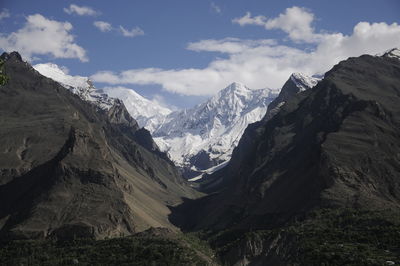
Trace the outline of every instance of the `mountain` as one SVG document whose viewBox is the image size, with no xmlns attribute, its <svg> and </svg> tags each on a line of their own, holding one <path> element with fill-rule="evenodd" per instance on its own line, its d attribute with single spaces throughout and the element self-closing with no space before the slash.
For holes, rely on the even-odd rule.
<svg viewBox="0 0 400 266">
<path fill-rule="evenodd" d="M 248 124 L 258 121 L 264 116 L 268 105 L 276 96 L 276 92 L 268 89 L 252 90 L 239 83 L 233 83 L 208 100 L 192 108 L 174 112 L 166 116 L 164 121 L 153 133 L 154 139 L 159 146 L 161 150 L 168 152 L 172 160 L 179 166 L 185 169 L 188 176 L 193 175 L 197 175 L 203 172 L 211 171 L 216 168 L 221 167 L 229 161 L 232 151 L 239 141 L 240 138 Z"/>
<path fill-rule="evenodd" d="M 271 119 L 275 115 L 276 115 L 285 103 L 295 97 L 299 93 L 312 88 L 317 84 L 320 79 L 315 77 L 310 77 L 301 73 L 293 73 L 285 83 L 281 89 L 278 96 L 267 106 L 267 110 L 264 116 L 260 119 L 254 122 L 258 122 L 261 120 L 265 122 Z M 213 193 L 220 190 L 225 188 L 227 182 L 229 182 L 229 175 L 225 175 L 223 171 L 220 171 L 215 174 L 211 175 L 205 175 L 200 179 L 195 182 L 199 184 L 198 189 L 204 192 L 209 193 Z M 253 127 L 250 124 L 249 127 Z"/>
<path fill-rule="evenodd" d="M 306 90 L 312 88 L 317 84 L 320 79 L 315 77 L 310 77 L 305 75 L 301 73 L 293 73 L 285 83 L 282 88 L 278 96 L 268 106 L 267 113 L 263 119 L 268 120 L 272 118 L 275 114 L 279 112 L 281 106 L 285 104 L 285 102 L 289 100 L 297 94 Z"/>
<path fill-rule="evenodd" d="M 204 172 L 209 173 L 225 165 L 230 158 L 232 152 L 248 124 L 261 120 L 267 110 L 267 106 L 276 96 L 276 92 L 271 90 L 251 90 L 239 83 L 233 83 L 208 101 L 193 108 L 186 110 L 173 112 L 155 102 L 148 100 L 132 90 L 120 87 L 112 87 L 101 90 L 96 89 L 87 77 L 69 75 L 55 64 L 48 63 L 34 65 L 35 69 L 43 75 L 56 81 L 82 98 L 97 105 L 102 109 L 109 109 L 116 99 L 122 100 L 129 114 L 137 121 L 139 126 L 145 128 L 151 132 L 161 150 L 168 153 L 172 161 L 181 168 L 188 177 L 196 176 Z M 297 79 L 293 79 L 298 85 L 300 90 L 305 89 L 312 79 L 300 74 L 296 74 Z M 203 120 L 199 124 L 198 120 L 199 117 Z"/>
<path fill-rule="evenodd" d="M 264 120 L 249 126 L 232 154 L 232 158 L 227 166 L 213 175 L 223 175 L 226 181 L 224 189 L 207 197 L 181 206 L 181 210 L 185 210 L 187 219 L 181 222 L 184 227 L 194 229 L 220 230 L 230 228 L 269 228 L 285 222 L 297 216 L 319 208 L 346 208 L 375 211 L 389 209 L 398 213 L 400 209 L 400 104 L 400 62 L 396 56 L 397 49 L 380 57 L 366 55 L 356 58 L 350 58 L 333 67 L 315 87 L 298 94 L 281 106 L 279 112 L 269 120 Z"/>
<path fill-rule="evenodd" d="M 154 132 L 160 124 L 161 125 L 164 121 L 165 117 L 172 112 L 171 110 L 145 98 L 140 95 L 133 90 L 120 87 L 112 87 L 110 88 L 105 88 L 104 92 L 110 96 L 117 98 L 123 101 L 128 111 L 135 119 L 138 123 L 140 127 L 144 127 L 151 132 Z"/>
<path fill-rule="evenodd" d="M 274 116 L 249 125 L 245 131 L 227 166 L 212 174 L 211 179 L 224 181 L 223 187 L 205 197 L 188 201 L 174 209 L 169 219 L 186 231 L 205 232 L 208 240 L 224 264 L 229 265 L 342 265 L 389 265 L 400 259 L 399 246 L 400 212 L 400 69 L 399 50 L 395 49 L 380 56 L 365 55 L 343 61 L 333 67 L 315 87 L 296 94 L 285 102 Z"/>
<path fill-rule="evenodd" d="M 86 79 L 66 79 L 59 83 L 42 75 L 27 63 L 23 61 L 18 53 L 2 53 L 1 59 L 5 61 L 4 72 L 8 78 L 8 82 L 0 88 L 0 233 L 1 239 L 40 238 L 66 238 L 83 237 L 100 238 L 127 235 L 153 227 L 165 227 L 177 230 L 168 220 L 170 207 L 181 202 L 183 197 L 192 198 L 199 194 L 192 190 L 169 160 L 161 156 L 148 131 L 139 128 L 135 120 L 130 116 L 122 102 L 97 93 Z M 50 66 L 53 75 L 57 75 L 57 68 Z"/>
<path fill-rule="evenodd" d="M 83 100 L 95 103 L 99 108 L 104 109 L 110 109 L 114 103 L 114 99 L 110 98 L 102 91 L 95 88 L 89 78 L 80 76 L 72 76 L 65 73 L 58 65 L 50 63 L 44 64 L 37 64 L 32 67 L 41 74 L 58 82 L 63 86 L 79 96 Z"/>
</svg>

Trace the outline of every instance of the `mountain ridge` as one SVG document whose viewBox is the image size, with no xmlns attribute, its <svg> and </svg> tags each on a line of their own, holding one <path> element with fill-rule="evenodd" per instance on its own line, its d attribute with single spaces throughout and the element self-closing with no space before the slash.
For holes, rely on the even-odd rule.
<svg viewBox="0 0 400 266">
<path fill-rule="evenodd" d="M 4 61 L 5 74 L 9 77 L 7 84 L 0 87 L 0 118 L 2 122 L 0 146 L 4 152 L 0 153 L 0 199 L 4 204 L 0 205 L 0 233 L 3 239 L 48 238 L 66 238 L 81 237 L 100 238 L 127 235 L 153 227 L 161 226 L 177 230 L 168 220 L 169 206 L 181 202 L 183 197 L 198 197 L 198 193 L 192 190 L 173 165 L 146 146 L 152 139 L 138 133 L 141 129 L 129 114 L 121 101 L 117 101 L 109 110 L 104 110 L 80 97 L 51 79 L 43 76 L 28 64 L 22 60 L 18 53 L 4 53 L 1 57 Z"/>
<path fill-rule="evenodd" d="M 356 58 L 350 58 L 334 66 L 314 88 L 297 94 L 286 102 L 272 118 L 250 125 L 246 130 L 228 165 L 213 175 L 227 176 L 223 189 L 204 198 L 179 206 L 187 216 L 187 220 L 177 222 L 189 230 L 220 230 L 224 228 L 244 229 L 249 228 L 267 229 L 286 222 L 296 216 L 317 208 L 352 208 L 364 210 L 400 209 L 399 157 L 400 143 L 400 110 L 398 105 L 400 94 L 400 62 L 397 58 L 364 56 Z"/>
</svg>

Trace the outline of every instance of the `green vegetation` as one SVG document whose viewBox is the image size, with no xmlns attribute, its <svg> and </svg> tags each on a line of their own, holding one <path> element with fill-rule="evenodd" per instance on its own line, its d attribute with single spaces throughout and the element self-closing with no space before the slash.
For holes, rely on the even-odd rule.
<svg viewBox="0 0 400 266">
<path fill-rule="evenodd" d="M 97 240 L 82 239 L 64 242 L 59 242 L 47 240 L 35 240 L 14 241 L 0 245 L 0 265 L 38 265 L 43 266 L 47 265 L 51 266 L 56 265 L 208 265 L 205 261 L 199 257 L 195 251 L 186 245 L 183 245 L 177 240 L 158 237 L 129 237 L 104 240 Z"/>
<path fill-rule="evenodd" d="M 272 252 L 276 252 L 283 261 L 307 265 L 390 265 L 390 261 L 400 264 L 400 214 L 389 211 L 382 211 L 376 212 L 345 209 L 322 209 L 306 215 L 307 217 L 282 227 L 269 230 L 255 230 L 251 231 L 235 230 L 226 230 L 214 234 L 210 233 L 204 235 L 220 258 L 226 263 L 231 259 L 231 254 L 236 254 L 240 250 L 245 251 L 248 243 L 260 247 L 260 242 L 264 248 L 263 255 L 272 246 Z M 249 258 L 253 254 L 247 254 Z"/>
<path fill-rule="evenodd" d="M 297 235 L 299 239 L 300 255 L 300 260 L 303 265 L 384 265 L 389 261 L 400 262 L 400 213 L 395 213 L 387 211 L 374 212 L 366 211 L 357 211 L 346 209 L 338 210 L 321 210 L 312 214 L 312 217 L 299 226 L 294 226 L 290 227 L 291 232 Z"/>
<path fill-rule="evenodd" d="M 204 232 L 197 232 L 164 236 L 141 235 L 104 240 L 79 239 L 71 241 L 37 240 L 22 240 L 0 244 L 0 265 L 156 265 L 205 265 L 214 264 L 217 256 L 227 265 L 236 260 L 231 256 L 240 256 L 245 255 L 250 259 L 258 255 L 250 252 L 249 246 L 257 247 L 263 249 L 260 254 L 273 251 L 282 261 L 307 265 L 390 265 L 390 260 L 396 264 L 400 262 L 400 214 L 387 211 L 373 212 L 344 209 L 333 210 L 323 209 L 311 213 L 300 221 L 293 222 L 283 227 L 269 230 L 227 230 L 216 233 Z"/>
<path fill-rule="evenodd" d="M 1 58 L 0 61 L 0 86 L 1 86 L 5 85 L 8 81 L 8 77 L 4 72 L 4 62 Z"/>
</svg>

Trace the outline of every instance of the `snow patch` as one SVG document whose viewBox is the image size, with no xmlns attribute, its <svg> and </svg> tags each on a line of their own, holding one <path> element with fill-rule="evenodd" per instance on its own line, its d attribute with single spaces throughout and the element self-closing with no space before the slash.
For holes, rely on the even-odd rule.
<svg viewBox="0 0 400 266">
<path fill-rule="evenodd" d="M 101 90 L 97 90 L 92 83 L 88 77 L 76 76 L 72 76 L 67 74 L 62 68 L 55 64 L 49 63 L 43 64 L 37 64 L 32 67 L 42 75 L 52 79 L 79 96 L 83 100 L 94 103 L 100 108 L 104 110 L 109 110 L 113 105 L 115 100 L 111 98 Z"/>
</svg>

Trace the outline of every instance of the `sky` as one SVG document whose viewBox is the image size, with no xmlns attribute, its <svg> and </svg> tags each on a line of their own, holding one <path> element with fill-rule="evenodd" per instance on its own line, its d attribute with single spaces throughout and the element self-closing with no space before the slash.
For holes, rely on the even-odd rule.
<svg viewBox="0 0 400 266">
<path fill-rule="evenodd" d="M 308 75 L 323 74 L 340 61 L 352 56 L 358 56 L 365 53 L 374 55 L 394 47 L 400 47 L 400 1 L 396 0 L 307 0 L 303 1 L 275 0 L 125 0 L 103 1 L 77 0 L 73 1 L 51 0 L 0 0 L 0 50 L 10 52 L 16 50 L 31 64 L 52 62 L 58 65 L 71 75 L 89 76 L 97 88 L 123 87 L 134 90 L 147 98 L 170 108 L 186 108 L 198 104 L 233 82 L 240 82 L 252 89 L 269 88 L 278 90 L 293 72 L 301 72 Z"/>
</svg>

